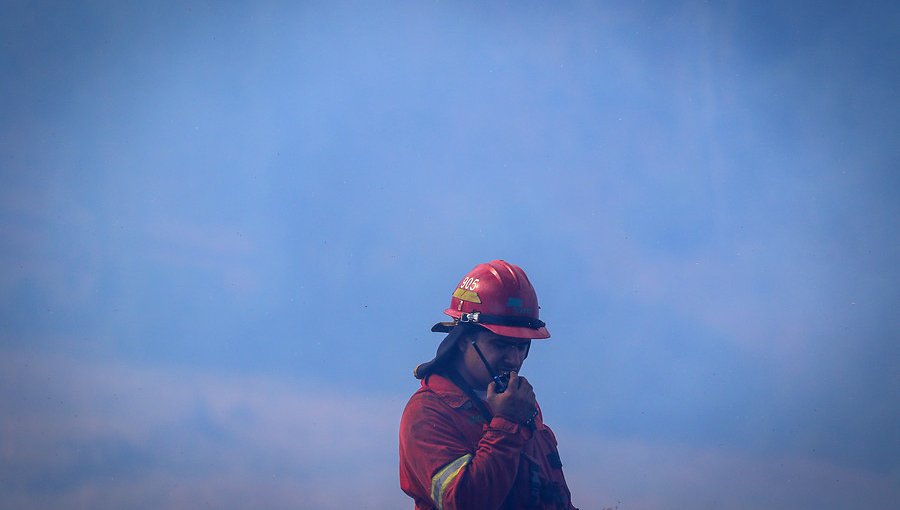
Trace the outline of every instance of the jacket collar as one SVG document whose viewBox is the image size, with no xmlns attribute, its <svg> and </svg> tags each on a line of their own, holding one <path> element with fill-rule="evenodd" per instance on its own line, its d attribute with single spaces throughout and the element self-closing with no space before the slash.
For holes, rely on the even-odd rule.
<svg viewBox="0 0 900 510">
<path fill-rule="evenodd" d="M 458 408 L 462 406 L 467 402 L 471 400 L 468 395 L 454 384 L 451 380 L 440 374 L 435 373 L 427 376 L 422 382 L 422 387 L 429 389 L 449 405 L 454 408 Z"/>
</svg>

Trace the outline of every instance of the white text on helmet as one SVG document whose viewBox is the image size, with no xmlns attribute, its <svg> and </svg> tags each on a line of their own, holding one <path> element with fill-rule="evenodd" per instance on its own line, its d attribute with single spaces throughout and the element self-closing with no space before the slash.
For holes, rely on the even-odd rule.
<svg viewBox="0 0 900 510">
<path fill-rule="evenodd" d="M 460 282 L 459 288 L 466 290 L 472 291 L 476 291 L 480 279 L 476 278 L 469 277 L 465 277 L 461 283 Z"/>
</svg>

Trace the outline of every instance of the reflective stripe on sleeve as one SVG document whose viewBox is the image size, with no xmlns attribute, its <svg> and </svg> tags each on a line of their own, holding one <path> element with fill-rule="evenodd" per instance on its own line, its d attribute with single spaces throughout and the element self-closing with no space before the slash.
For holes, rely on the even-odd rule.
<svg viewBox="0 0 900 510">
<path fill-rule="evenodd" d="M 443 496 L 446 488 L 466 465 L 471 461 L 472 454 L 467 454 L 449 463 L 443 468 L 432 478 L 431 489 L 431 493 L 432 499 L 439 510 L 443 510 Z"/>
</svg>

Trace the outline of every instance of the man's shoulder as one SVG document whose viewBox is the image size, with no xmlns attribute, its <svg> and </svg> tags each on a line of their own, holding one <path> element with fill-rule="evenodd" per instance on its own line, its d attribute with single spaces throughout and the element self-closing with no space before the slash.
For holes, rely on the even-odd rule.
<svg viewBox="0 0 900 510">
<path fill-rule="evenodd" d="M 447 378 L 439 374 L 431 374 L 423 381 L 421 386 L 410 398 L 404 413 L 424 408 L 437 409 L 457 409 L 461 407 L 470 400 L 468 396 Z"/>
<path fill-rule="evenodd" d="M 424 381 L 421 388 L 411 396 L 403 412 L 400 422 L 401 443 L 415 437 L 425 438 L 438 436 L 448 434 L 454 437 L 475 437 L 481 435 L 482 427 L 486 422 L 470 398 L 446 378 L 433 374 Z"/>
</svg>

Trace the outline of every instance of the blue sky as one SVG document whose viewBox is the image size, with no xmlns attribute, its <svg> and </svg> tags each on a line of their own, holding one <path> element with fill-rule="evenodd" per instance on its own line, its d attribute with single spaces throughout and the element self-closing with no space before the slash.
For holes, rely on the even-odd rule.
<svg viewBox="0 0 900 510">
<path fill-rule="evenodd" d="M 0 10 L 0 305 L 1 507 L 66 508 L 347 508 L 347 502 L 374 510 L 410 506 L 397 484 L 396 429 L 405 400 L 417 387 L 411 368 L 432 356 L 440 336 L 429 332 L 461 276 L 478 263 L 501 257 L 527 269 L 553 338 L 535 344 L 525 370 L 557 435 L 576 504 L 584 508 L 889 508 L 900 496 L 898 265 L 898 8 L 890 3 L 756 2 L 535 2 L 267 3 L 6 2 Z"/>
</svg>

